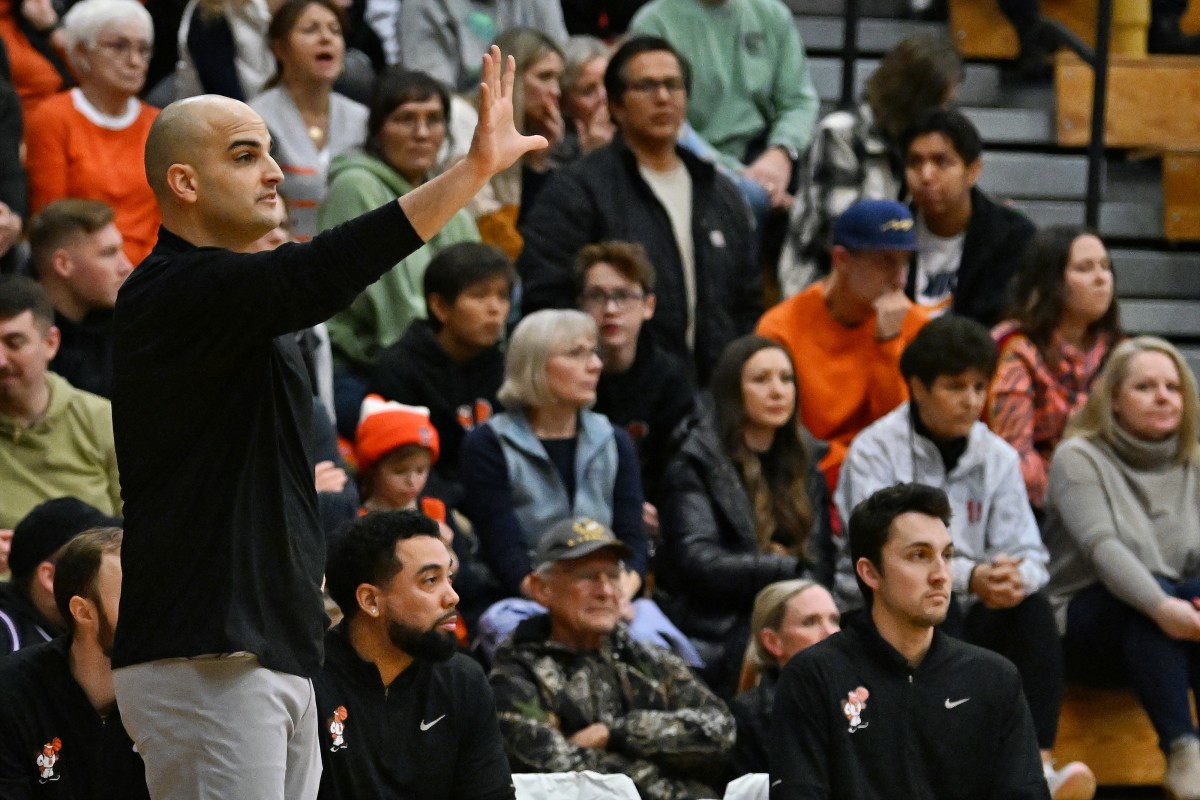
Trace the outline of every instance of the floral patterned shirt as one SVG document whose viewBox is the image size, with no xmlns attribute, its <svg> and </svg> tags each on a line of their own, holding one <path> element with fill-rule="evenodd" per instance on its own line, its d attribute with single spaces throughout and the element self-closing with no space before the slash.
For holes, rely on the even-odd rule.
<svg viewBox="0 0 1200 800">
<path fill-rule="evenodd" d="M 997 367 L 989 388 L 985 416 L 989 427 L 1017 450 L 1021 458 L 1021 468 L 1031 505 L 1036 509 L 1044 507 L 1048 486 L 1048 465 L 1070 416 L 1085 404 L 1092 384 L 1113 344 L 1112 335 L 1102 335 L 1085 351 L 1064 340 L 1056 332 L 1045 352 L 1057 355 L 1052 364 L 1023 332 L 1015 319 L 998 324 L 991 332 L 1000 350 Z"/>
</svg>

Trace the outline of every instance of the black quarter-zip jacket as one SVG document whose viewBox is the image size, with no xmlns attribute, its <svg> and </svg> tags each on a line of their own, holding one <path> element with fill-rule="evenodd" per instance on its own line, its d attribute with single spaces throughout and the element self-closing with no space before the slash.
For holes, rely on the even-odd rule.
<svg viewBox="0 0 1200 800">
<path fill-rule="evenodd" d="M 515 794 L 497 718 L 492 692 L 480 665 L 462 652 L 441 663 L 417 659 L 386 687 L 375 664 L 360 658 L 350 642 L 345 622 L 326 635 L 324 668 L 314 682 L 318 707 L 319 745 L 323 767 L 318 800 L 511 800 Z"/>
<path fill-rule="evenodd" d="M 881 637 L 866 613 L 861 618 L 838 634 L 798 654 L 782 671 L 776 694 L 770 751 L 771 800 L 799 800 L 803 798 L 937 798 L 941 800 L 1027 799 L 1049 800 L 1034 730 L 1016 668 L 1003 657 L 935 631 L 932 644 L 922 663 L 915 669 Z M 865 701 L 855 714 L 851 693 L 867 690 Z"/>
<path fill-rule="evenodd" d="M 255 654 L 263 667 L 308 678 L 319 672 L 326 619 L 320 594 L 325 552 L 309 443 L 312 426 L 312 386 L 294 332 L 326 320 L 422 243 L 398 203 L 392 202 L 299 244 L 286 244 L 271 252 L 245 254 L 214 247 L 197 247 L 162 227 L 156 247 L 120 288 L 114 326 L 113 424 L 124 503 L 123 583 L 112 665 L 119 667 L 168 658 L 245 651 Z"/>
<path fill-rule="evenodd" d="M 142 758 L 137 754 L 116 710 L 104 718 L 97 712 L 69 670 L 70 638 L 64 636 L 23 649 L 0 660 L 0 798 L 7 800 L 135 800 L 148 798 Z M 49 773 L 44 772 L 37 761 L 45 746 L 57 740 L 59 747 Z"/>
</svg>

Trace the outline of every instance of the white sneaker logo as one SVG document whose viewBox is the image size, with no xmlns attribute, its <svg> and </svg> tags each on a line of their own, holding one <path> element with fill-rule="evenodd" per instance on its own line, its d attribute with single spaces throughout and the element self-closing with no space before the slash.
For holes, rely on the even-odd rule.
<svg viewBox="0 0 1200 800">
<path fill-rule="evenodd" d="M 952 701 L 948 698 L 946 699 L 944 704 L 946 709 L 952 709 L 957 707 L 969 701 L 969 697 L 954 701 Z"/>
<path fill-rule="evenodd" d="M 427 731 L 443 719 L 447 715 L 443 714 L 444 715 L 440 716 L 432 721 L 427 723 L 423 719 L 420 725 L 420 729 L 422 732 Z"/>
</svg>

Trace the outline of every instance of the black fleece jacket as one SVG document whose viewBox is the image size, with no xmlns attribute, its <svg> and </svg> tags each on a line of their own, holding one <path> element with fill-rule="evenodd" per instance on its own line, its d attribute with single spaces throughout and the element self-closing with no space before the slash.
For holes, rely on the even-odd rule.
<svg viewBox="0 0 1200 800">
<path fill-rule="evenodd" d="M 769 752 L 772 800 L 908 798 L 937 798 L 941 800 L 1049 800 L 1035 734 L 1016 668 L 1001 656 L 934 631 L 932 646 L 919 666 L 912 669 L 903 656 L 882 638 L 866 613 L 847 628 L 798 654 L 784 667 L 777 687 Z M 868 692 L 856 722 L 847 706 L 850 692 Z"/>
</svg>

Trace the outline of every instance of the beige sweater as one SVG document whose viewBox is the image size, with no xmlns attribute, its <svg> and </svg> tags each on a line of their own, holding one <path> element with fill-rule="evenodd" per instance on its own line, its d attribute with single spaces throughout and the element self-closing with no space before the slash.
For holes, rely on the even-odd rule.
<svg viewBox="0 0 1200 800">
<path fill-rule="evenodd" d="M 1154 577 L 1176 580 L 1200 575 L 1200 466 L 1195 458 L 1183 465 L 1172 459 L 1178 445 L 1175 438 L 1160 443 L 1142 442 L 1119 431 L 1114 440 L 1071 438 L 1057 448 L 1050 470 L 1050 486 L 1044 537 L 1051 556 L 1048 592 L 1061 631 L 1065 631 L 1067 604 L 1078 591 L 1099 581 L 1117 598 L 1147 615 L 1167 596 Z"/>
</svg>

